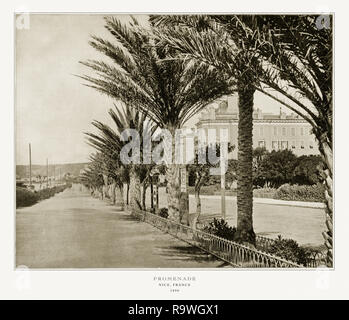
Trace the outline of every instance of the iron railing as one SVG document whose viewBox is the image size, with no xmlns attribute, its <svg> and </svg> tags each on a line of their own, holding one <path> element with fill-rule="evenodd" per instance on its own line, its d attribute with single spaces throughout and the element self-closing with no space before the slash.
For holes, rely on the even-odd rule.
<svg viewBox="0 0 349 320">
<path fill-rule="evenodd" d="M 201 230 L 195 230 L 190 227 L 145 211 L 137 210 L 132 210 L 128 207 L 125 209 L 138 219 L 154 226 L 162 231 L 203 250 L 230 264 L 235 267 L 266 268 L 298 268 L 303 267 L 298 264 L 253 248 L 210 234 Z"/>
<path fill-rule="evenodd" d="M 262 236 L 256 235 L 256 248 L 259 250 L 264 251 L 268 251 L 268 250 L 270 247 L 275 241 L 276 240 L 272 239 Z"/>
<path fill-rule="evenodd" d="M 306 264 L 305 267 L 311 268 L 322 267 L 326 266 L 326 252 L 323 252 L 319 250 L 308 253 L 306 260 Z M 271 246 L 274 244 L 275 240 L 273 239 L 262 236 L 256 235 L 256 249 L 268 253 Z M 208 219 L 202 220 L 201 221 L 201 222 L 198 226 L 200 229 L 204 227 L 208 220 L 209 219 L 213 217 L 209 215 Z"/>
<path fill-rule="evenodd" d="M 312 252 L 311 252 L 307 258 L 306 267 L 310 268 L 325 267 L 326 267 L 327 261 L 327 256 L 326 252 L 316 251 Z"/>
<path fill-rule="evenodd" d="M 307 253 L 306 261 L 306 265 L 305 266 L 309 268 L 315 268 L 321 266 L 326 266 L 326 254 L 325 252 L 317 251 L 314 251 Z M 265 237 L 256 235 L 256 248 L 259 250 L 263 251 L 268 252 L 271 246 L 272 246 L 276 240 Z"/>
</svg>

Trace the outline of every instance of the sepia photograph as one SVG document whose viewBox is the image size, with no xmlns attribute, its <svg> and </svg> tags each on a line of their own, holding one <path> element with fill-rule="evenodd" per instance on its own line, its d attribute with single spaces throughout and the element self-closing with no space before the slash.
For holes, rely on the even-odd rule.
<svg viewBox="0 0 349 320">
<path fill-rule="evenodd" d="M 75 269 L 213 269 L 267 269 L 331 269 L 335 267 L 333 184 L 334 177 L 333 56 L 334 14 L 229 14 L 49 13 L 15 13 L 14 18 L 15 186 L 15 268 L 56 270 Z"/>
</svg>

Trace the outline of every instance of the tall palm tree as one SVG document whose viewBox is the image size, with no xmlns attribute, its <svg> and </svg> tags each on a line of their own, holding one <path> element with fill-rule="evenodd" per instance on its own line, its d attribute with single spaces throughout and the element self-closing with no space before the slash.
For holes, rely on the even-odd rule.
<svg viewBox="0 0 349 320">
<path fill-rule="evenodd" d="M 89 86 L 111 97 L 140 109 L 148 116 L 161 128 L 168 130 L 174 138 L 176 129 L 181 128 L 185 122 L 207 105 L 223 95 L 231 92 L 231 88 L 223 75 L 206 66 L 193 64 L 189 62 L 171 59 L 171 51 L 158 45 L 158 41 L 153 35 L 154 26 L 151 24 L 149 29 L 142 28 L 134 17 L 129 25 L 124 25 L 115 18 L 109 16 L 106 20 L 106 28 L 115 39 L 115 43 L 93 36 L 90 44 L 97 50 L 103 53 L 113 61 L 112 65 L 102 61 L 87 61 L 82 63 L 96 72 L 95 76 L 83 76 Z M 169 218 L 181 221 L 180 208 L 180 194 L 179 173 L 180 165 L 172 162 L 167 164 L 166 176 L 168 183 L 168 200 Z M 175 142 L 172 138 L 172 161 L 174 158 Z"/>
<path fill-rule="evenodd" d="M 236 241 L 255 244 L 255 234 L 253 228 L 253 195 L 252 172 L 252 140 L 253 118 L 253 101 L 257 79 L 255 70 L 258 66 L 258 60 L 256 54 L 256 48 L 258 44 L 258 36 L 253 34 L 247 34 L 239 26 L 233 16 L 177 16 L 152 16 L 151 21 L 158 26 L 163 26 L 157 34 L 162 45 L 171 47 L 175 52 L 179 52 L 179 56 L 184 59 L 190 59 L 202 65 L 207 66 L 227 75 L 230 80 L 236 83 L 236 90 L 238 94 L 239 121 L 238 126 L 238 158 L 237 181 L 237 224 Z"/>
<path fill-rule="evenodd" d="M 152 18 L 159 23 L 171 25 L 172 29 L 162 35 L 170 46 L 181 52 L 183 56 L 193 58 L 222 69 L 234 75 L 234 60 L 236 56 L 236 47 L 250 52 L 249 59 L 245 60 L 246 66 L 253 67 L 249 70 L 255 73 L 250 86 L 282 104 L 299 115 L 311 124 L 315 135 L 319 143 L 319 149 L 325 163 L 324 178 L 326 189 L 326 223 L 328 230 L 324 233 L 325 243 L 328 250 L 328 266 L 332 265 L 333 225 L 332 221 L 333 211 L 332 197 L 333 193 L 332 185 L 333 171 L 332 133 L 332 63 L 332 17 L 328 15 L 326 25 L 321 25 L 321 16 L 307 15 L 265 15 L 258 15 L 252 16 L 244 15 L 222 16 L 209 16 L 209 25 L 203 17 L 187 16 L 156 16 Z M 198 29 L 205 32 L 197 33 Z M 246 70 L 242 64 L 241 70 Z M 178 32 L 174 27 L 179 28 Z"/>
<path fill-rule="evenodd" d="M 324 161 L 325 167 L 322 172 L 326 189 L 325 194 L 327 232 L 323 233 L 327 250 L 327 266 L 333 266 L 333 149 L 333 88 L 332 84 L 333 78 L 333 53 L 332 16 L 327 16 L 326 25 L 321 25 L 321 16 L 312 15 L 282 16 L 257 16 L 258 22 L 254 27 L 244 21 L 245 26 L 251 33 L 258 32 L 264 44 L 260 49 L 260 54 L 265 61 L 259 70 L 260 84 L 256 89 L 283 104 L 309 122 L 312 126 L 312 130 L 318 141 L 320 153 Z"/>
</svg>

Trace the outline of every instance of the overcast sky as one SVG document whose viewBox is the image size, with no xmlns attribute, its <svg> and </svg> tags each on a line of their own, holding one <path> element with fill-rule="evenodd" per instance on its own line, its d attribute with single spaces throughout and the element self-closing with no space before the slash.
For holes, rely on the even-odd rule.
<svg viewBox="0 0 349 320">
<path fill-rule="evenodd" d="M 30 29 L 17 30 L 16 36 L 16 164 L 28 164 L 28 143 L 32 144 L 32 164 L 45 164 L 47 157 L 50 163 L 65 163 L 86 162 L 93 149 L 85 143 L 83 132 L 94 130 L 90 122 L 95 119 L 111 124 L 107 111 L 112 106 L 113 101 L 94 90 L 82 85 L 82 80 L 73 75 L 77 74 L 81 75 L 88 72 L 87 68 L 79 64 L 80 60 L 102 58 L 88 43 L 91 34 L 111 38 L 104 28 L 103 15 L 97 15 L 81 14 L 77 15 L 61 14 L 39 14 L 30 16 Z M 255 106 L 263 109 L 264 112 L 279 112 L 279 105 L 270 99 L 259 94 L 255 94 Z M 146 23 L 147 16 L 135 15 L 142 23 Z M 129 15 L 117 16 L 126 23 L 129 19 Z"/>
</svg>

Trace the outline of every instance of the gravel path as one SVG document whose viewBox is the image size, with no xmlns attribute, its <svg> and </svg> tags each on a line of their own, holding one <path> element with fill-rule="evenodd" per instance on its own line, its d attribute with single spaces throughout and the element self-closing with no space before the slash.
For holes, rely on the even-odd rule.
<svg viewBox="0 0 349 320">
<path fill-rule="evenodd" d="M 148 224 L 133 220 L 127 213 L 118 211 L 112 206 L 100 200 L 94 199 L 87 194 L 83 194 L 78 190 L 73 188 L 41 202 L 33 206 L 17 210 L 16 221 L 16 266 L 24 265 L 30 268 L 166 268 L 212 268 L 224 266 L 222 262 L 212 258 L 200 250 L 192 247 L 155 228 Z"/>
</svg>

